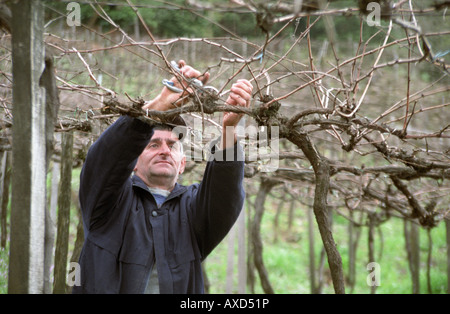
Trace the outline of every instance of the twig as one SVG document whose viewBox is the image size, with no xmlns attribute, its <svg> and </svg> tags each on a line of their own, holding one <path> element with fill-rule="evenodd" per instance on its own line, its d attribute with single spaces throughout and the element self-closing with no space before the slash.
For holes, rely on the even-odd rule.
<svg viewBox="0 0 450 314">
<path fill-rule="evenodd" d="M 101 89 L 107 92 L 109 95 L 114 96 L 116 95 L 114 91 L 111 90 L 106 88 L 101 85 L 93 74 L 89 66 L 82 56 L 77 50 L 77 49 L 73 47 L 72 50 L 76 52 L 79 58 L 83 63 L 87 70 L 91 79 L 95 82 L 97 88 Z"/>
<path fill-rule="evenodd" d="M 372 71 L 370 77 L 369 75 L 369 80 L 362 95 L 359 100 L 358 104 L 356 106 L 350 114 L 346 114 L 341 112 L 337 109 L 337 113 L 344 117 L 348 118 L 353 116 L 359 109 L 363 102 L 371 84 L 374 72 Z M 386 44 L 390 36 L 390 34 L 392 30 L 392 22 L 390 22 L 388 31 L 383 44 L 383 48 L 380 50 L 376 60 L 374 64 L 374 67 L 376 67 L 384 51 L 384 46 L 386 46 Z"/>
</svg>

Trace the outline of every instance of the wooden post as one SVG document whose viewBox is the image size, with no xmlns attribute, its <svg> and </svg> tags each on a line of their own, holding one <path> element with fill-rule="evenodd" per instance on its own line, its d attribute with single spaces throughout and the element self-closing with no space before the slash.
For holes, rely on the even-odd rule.
<svg viewBox="0 0 450 314">
<path fill-rule="evenodd" d="M 246 246 L 246 233 L 245 212 L 246 208 L 245 204 L 238 218 L 237 222 L 238 246 L 238 294 L 245 294 L 246 292 L 247 275 Z"/>
<path fill-rule="evenodd" d="M 18 0 L 12 3 L 12 51 L 13 73 L 13 139 L 12 154 L 13 158 L 12 177 L 11 222 L 11 233 L 8 290 L 9 293 L 43 293 L 43 286 L 45 220 L 46 162 L 45 102 L 45 92 L 39 85 L 39 81 L 44 68 L 43 19 L 43 9 L 40 1 Z"/>
<path fill-rule="evenodd" d="M 50 197 L 49 204 L 47 208 L 46 217 L 46 234 L 45 249 L 44 272 L 44 293 L 48 294 L 52 293 L 53 283 L 53 278 L 51 278 L 53 267 L 54 269 L 54 248 L 57 228 L 56 224 L 57 218 L 57 209 L 58 189 L 60 178 L 61 167 L 59 162 L 53 161 L 52 172 L 50 192 Z"/>
<path fill-rule="evenodd" d="M 9 197 L 11 174 L 11 152 L 5 150 L 3 159 L 4 163 L 2 165 L 3 169 L 2 182 L 0 183 L 2 186 L 1 191 L 0 213 L 1 211 L 0 220 L 0 228 L 1 232 L 0 241 L 0 247 L 4 249 L 6 247 L 8 235 L 7 224 L 7 214 L 9 201 Z"/>
<path fill-rule="evenodd" d="M 236 290 L 238 294 L 245 294 L 246 292 L 247 275 L 246 246 L 246 239 L 245 232 L 246 234 L 245 215 L 245 206 L 244 206 L 235 224 L 230 231 L 227 236 L 228 240 L 228 253 L 227 266 L 226 287 L 225 294 L 232 294 L 234 290 Z M 235 251 L 236 237 L 238 246 L 237 255 L 237 277 L 238 275 L 237 290 L 234 288 L 234 279 L 235 257 Z"/>
<path fill-rule="evenodd" d="M 227 236 L 228 242 L 228 251 L 226 277 L 226 286 L 225 293 L 227 294 L 231 294 L 233 293 L 234 275 L 233 277 L 234 271 L 234 265 L 235 247 L 236 229 L 236 225 L 234 225 L 229 232 Z"/>
<path fill-rule="evenodd" d="M 72 156 L 73 146 L 73 132 L 65 132 L 62 137 L 61 169 L 61 173 L 58 198 L 58 208 L 57 231 L 55 258 L 54 285 L 53 292 L 60 294 L 66 292 L 67 263 L 68 255 L 69 226 L 70 222 L 70 211 L 72 188 L 71 184 L 72 176 L 72 164 L 73 160 Z"/>
</svg>

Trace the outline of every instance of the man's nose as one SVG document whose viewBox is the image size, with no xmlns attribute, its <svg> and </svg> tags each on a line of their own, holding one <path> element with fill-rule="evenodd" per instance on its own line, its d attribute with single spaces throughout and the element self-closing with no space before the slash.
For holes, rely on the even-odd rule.
<svg viewBox="0 0 450 314">
<path fill-rule="evenodd" d="M 160 149 L 159 153 L 165 155 L 170 155 L 171 151 L 170 147 L 166 144 L 168 143 L 163 143 L 160 148 Z"/>
</svg>

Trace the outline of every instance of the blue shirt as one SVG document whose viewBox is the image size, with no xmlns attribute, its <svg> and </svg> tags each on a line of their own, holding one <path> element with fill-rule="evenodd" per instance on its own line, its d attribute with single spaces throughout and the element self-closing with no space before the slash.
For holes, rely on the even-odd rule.
<svg viewBox="0 0 450 314">
<path fill-rule="evenodd" d="M 166 190 L 155 188 L 153 188 L 149 187 L 149 190 L 152 194 L 158 206 L 159 209 L 169 195 L 170 193 L 171 192 Z"/>
</svg>

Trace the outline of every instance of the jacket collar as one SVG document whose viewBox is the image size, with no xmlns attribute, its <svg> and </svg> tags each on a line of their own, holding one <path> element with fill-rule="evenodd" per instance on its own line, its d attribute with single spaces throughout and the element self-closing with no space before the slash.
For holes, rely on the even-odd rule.
<svg viewBox="0 0 450 314">
<path fill-rule="evenodd" d="M 169 195 L 166 200 L 166 201 L 170 199 L 174 198 L 182 194 L 187 191 L 187 187 L 176 183 L 174 188 Z M 133 175 L 131 179 L 133 187 L 136 187 L 144 190 L 149 193 L 151 193 L 150 192 L 147 185 L 142 181 L 142 179 L 135 175 Z"/>
</svg>

